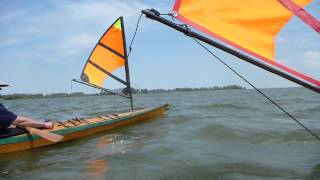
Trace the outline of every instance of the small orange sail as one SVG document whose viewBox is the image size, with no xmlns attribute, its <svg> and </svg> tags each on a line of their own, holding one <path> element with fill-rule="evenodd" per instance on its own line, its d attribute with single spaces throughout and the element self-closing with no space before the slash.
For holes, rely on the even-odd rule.
<svg viewBox="0 0 320 180">
<path fill-rule="evenodd" d="M 319 32 L 320 23 L 302 8 L 313 0 L 243 0 L 239 1 L 231 0 L 176 0 L 173 11 L 177 18 L 183 22 L 207 34 L 220 40 L 225 43 L 230 45 L 237 49 L 263 61 L 283 71 L 310 83 L 319 87 L 320 85 L 320 81 L 301 73 L 278 62 L 275 58 L 275 37 L 290 19 L 293 15 L 297 15 L 302 20 L 316 31 Z"/>
<path fill-rule="evenodd" d="M 90 55 L 81 75 L 81 80 L 87 83 L 95 85 L 99 87 L 103 87 L 105 79 L 110 76 L 115 79 L 126 85 L 128 84 L 123 80 L 111 74 L 115 71 L 115 70 L 125 65 L 127 60 L 127 54 L 126 50 L 124 34 L 123 25 L 123 19 L 124 18 L 120 17 L 111 25 L 101 38 Z"/>
</svg>

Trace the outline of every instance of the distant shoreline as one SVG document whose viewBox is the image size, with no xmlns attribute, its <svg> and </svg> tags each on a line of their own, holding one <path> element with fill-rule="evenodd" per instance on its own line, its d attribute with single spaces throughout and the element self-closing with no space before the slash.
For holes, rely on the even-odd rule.
<svg viewBox="0 0 320 180">
<path fill-rule="evenodd" d="M 108 95 L 112 95 L 113 94 L 108 94 L 104 92 L 99 93 L 95 94 L 86 94 L 82 92 L 75 92 L 73 93 L 60 93 L 44 94 L 40 93 L 34 94 L 15 94 L 1 95 L 0 93 L 0 98 L 6 100 L 27 99 L 34 99 L 49 98 L 66 97 L 70 97 L 91 96 Z M 219 90 L 226 90 L 241 89 L 245 89 L 247 88 L 241 86 L 235 85 L 229 85 L 225 86 L 204 87 L 198 88 L 184 88 L 164 89 L 150 89 L 152 90 L 144 89 L 138 89 L 132 88 L 132 93 L 135 94 L 158 93 L 171 92 L 178 92 L 185 91 L 183 92 L 190 91 L 198 91 Z M 118 91 L 120 90 L 115 90 Z"/>
</svg>

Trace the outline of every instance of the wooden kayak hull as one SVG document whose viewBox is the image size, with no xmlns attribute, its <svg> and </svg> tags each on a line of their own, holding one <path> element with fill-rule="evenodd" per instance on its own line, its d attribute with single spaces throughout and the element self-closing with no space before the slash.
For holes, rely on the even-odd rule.
<svg viewBox="0 0 320 180">
<path fill-rule="evenodd" d="M 57 123 L 54 124 L 54 128 L 51 130 L 46 130 L 54 133 L 59 134 L 65 137 L 58 143 L 72 140 L 88 136 L 111 129 L 116 127 L 123 126 L 137 122 L 147 120 L 160 115 L 164 113 L 167 109 L 168 104 L 159 107 L 118 114 L 119 115 L 114 115 L 100 116 L 92 118 L 81 119 L 73 120 L 68 120 L 61 124 Z M 0 139 L 0 154 L 31 149 L 51 145 L 56 143 L 51 142 L 36 135 L 26 134 L 23 134 L 15 136 Z"/>
</svg>

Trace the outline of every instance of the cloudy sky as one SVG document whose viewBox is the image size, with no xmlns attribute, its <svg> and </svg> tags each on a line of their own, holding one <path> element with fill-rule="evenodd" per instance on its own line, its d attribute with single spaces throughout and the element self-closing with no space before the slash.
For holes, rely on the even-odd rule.
<svg viewBox="0 0 320 180">
<path fill-rule="evenodd" d="M 135 26 L 140 14 L 140 10 L 153 7 L 164 13 L 170 13 L 175 0 L 148 1 L 90 0 L 30 0 L 26 1 L 16 0 L 0 0 L 0 52 L 1 56 L 0 73 L 0 82 L 5 82 L 11 84 L 1 93 L 44 93 L 81 91 L 90 92 L 94 91 L 81 85 L 73 84 L 71 90 L 71 79 L 78 78 L 89 54 L 102 34 L 114 21 L 118 16 L 124 16 L 127 37 L 127 41 L 131 40 Z M 140 26 L 129 61 L 133 87 L 150 89 L 159 88 L 196 87 L 221 86 L 230 84 L 247 85 L 218 62 L 186 36 L 149 19 L 142 18 Z M 277 59 L 289 66 L 302 71 L 320 80 L 320 36 L 297 18 L 293 18 L 286 27 L 282 30 L 277 39 Z M 244 62 L 216 49 L 211 48 L 214 52 L 251 81 L 258 87 L 265 88 L 297 86 L 290 82 Z M 315 0 L 306 9 L 314 16 L 320 20 L 320 0 Z M 105 85 L 106 88 L 117 88 L 117 84 L 108 80 Z M 121 74 L 121 70 L 117 73 Z"/>
</svg>

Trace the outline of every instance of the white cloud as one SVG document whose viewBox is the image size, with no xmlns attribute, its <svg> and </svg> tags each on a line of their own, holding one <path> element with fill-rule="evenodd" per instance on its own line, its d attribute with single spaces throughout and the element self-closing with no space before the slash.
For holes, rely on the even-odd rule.
<svg viewBox="0 0 320 180">
<path fill-rule="evenodd" d="M 286 65 L 291 65 L 292 64 L 292 60 L 286 59 L 278 59 L 278 61 Z"/>
<path fill-rule="evenodd" d="M 279 37 L 278 40 L 279 43 L 284 44 L 288 42 L 288 40 L 287 39 L 283 37 Z"/>
<path fill-rule="evenodd" d="M 0 31 L 0 46 L 2 50 L 7 49 L 17 49 L 13 51 L 6 52 L 6 59 L 11 60 L 22 57 L 26 60 L 30 59 L 34 60 L 54 62 L 63 62 L 67 61 L 84 60 L 79 58 L 79 54 L 89 54 L 95 43 L 100 37 L 109 25 L 114 22 L 117 17 L 124 16 L 126 28 L 133 29 L 142 9 L 149 8 L 148 5 L 137 1 L 122 1 L 112 0 L 104 1 L 92 0 L 90 1 L 50 1 L 50 6 L 38 7 L 34 9 L 31 7 L 26 8 L 18 7 L 0 17 L 0 26 L 5 28 Z"/>
<path fill-rule="evenodd" d="M 310 50 L 306 52 L 304 56 L 306 60 L 308 68 L 309 67 L 319 67 L 320 65 L 320 52 L 318 51 L 312 51 Z"/>
<path fill-rule="evenodd" d="M 307 51 L 305 54 L 305 58 L 315 60 L 319 60 L 320 62 L 320 52 L 316 51 Z"/>
<path fill-rule="evenodd" d="M 302 38 L 304 39 L 300 39 L 300 42 L 306 44 L 310 42 L 310 39 L 306 38 Z"/>
</svg>

